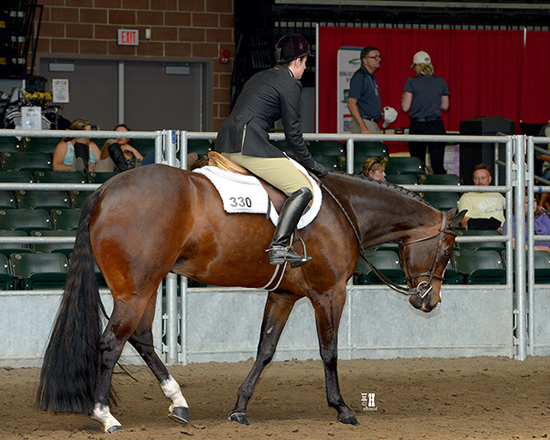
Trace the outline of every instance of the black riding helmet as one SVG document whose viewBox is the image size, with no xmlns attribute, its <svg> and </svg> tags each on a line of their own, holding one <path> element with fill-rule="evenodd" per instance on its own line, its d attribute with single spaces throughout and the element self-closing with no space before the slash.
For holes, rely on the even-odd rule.
<svg viewBox="0 0 550 440">
<path fill-rule="evenodd" d="M 276 45 L 276 60 L 278 64 L 286 64 L 294 60 L 305 56 L 312 57 L 308 44 L 304 37 L 298 34 L 289 33 L 279 39 Z"/>
</svg>

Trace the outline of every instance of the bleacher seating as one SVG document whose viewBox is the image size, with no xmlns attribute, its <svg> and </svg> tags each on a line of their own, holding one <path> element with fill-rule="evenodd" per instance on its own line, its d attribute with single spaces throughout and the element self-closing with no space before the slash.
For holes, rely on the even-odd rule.
<svg viewBox="0 0 550 440">
<path fill-rule="evenodd" d="M 18 283 L 18 288 L 24 290 L 35 289 L 59 289 L 63 288 L 66 278 L 68 269 L 68 261 L 66 256 L 62 253 L 57 253 L 15 253 L 9 256 L 9 265 L 13 275 Z"/>
<path fill-rule="evenodd" d="M 455 248 L 466 250 L 496 250 L 498 253 L 505 249 L 505 242 L 497 242 L 485 241 L 487 242 L 465 243 L 456 243 Z M 458 236 L 468 237 L 489 236 L 502 236 L 502 234 L 495 230 L 455 230 Z"/>
<path fill-rule="evenodd" d="M 418 183 L 424 185 L 461 185 L 462 181 L 461 181 L 460 177 L 454 174 L 422 174 L 418 176 Z"/>
<path fill-rule="evenodd" d="M 382 273 L 390 280 L 397 284 L 403 284 L 405 281 L 405 275 L 400 263 L 398 254 L 391 250 L 366 250 L 365 255 L 370 262 Z M 360 257 L 354 275 L 354 284 L 359 285 L 364 285 L 383 284 L 376 274 L 366 262 Z"/>
<path fill-rule="evenodd" d="M 0 243 L 0 254 L 4 255 L 7 257 L 13 253 L 24 253 L 32 251 L 28 244 L 16 243 Z M 0 230 L 0 237 L 27 237 L 28 235 L 25 231 L 21 230 Z"/>
<path fill-rule="evenodd" d="M 334 156 L 336 157 L 345 155 L 345 151 L 344 147 L 342 143 L 338 141 L 306 141 L 306 145 L 312 156 Z"/>
<path fill-rule="evenodd" d="M 21 141 L 18 139 L 14 137 L 6 137 L 2 136 L 1 138 L 0 136 L 0 152 L 16 152 L 21 151 Z"/>
<path fill-rule="evenodd" d="M 8 257 L 0 253 L 0 290 L 12 290 L 14 286 L 14 279 L 10 273 Z"/>
<path fill-rule="evenodd" d="M 100 183 L 100 184 L 104 183 L 111 178 L 119 174 L 118 172 L 89 172 L 88 175 L 88 182 L 91 183 Z"/>
<path fill-rule="evenodd" d="M 64 254 L 68 256 L 73 252 L 74 248 L 74 243 L 34 243 L 33 246 L 33 251 L 37 253 L 44 253 L 59 252 Z M 30 236 L 35 237 L 76 237 L 76 230 L 43 230 L 41 231 L 31 231 Z"/>
<path fill-rule="evenodd" d="M 13 192 L 8 190 L 0 190 L 0 209 L 15 209 L 17 208 L 15 198 Z"/>
<path fill-rule="evenodd" d="M 81 210 L 77 209 L 70 209 L 53 209 L 51 212 L 51 217 L 53 224 L 53 229 L 58 230 L 68 230 L 66 231 L 77 230 L 80 219 Z"/>
<path fill-rule="evenodd" d="M 0 170 L 0 182 L 5 183 L 11 183 L 15 182 L 24 183 L 33 183 L 33 174 L 29 171 L 8 171 Z"/>
<path fill-rule="evenodd" d="M 15 191 L 15 195 L 19 209 L 34 209 L 38 208 L 45 209 L 49 211 L 56 208 L 70 208 L 69 198 L 66 191 L 39 191 L 41 190 L 27 191 L 22 190 L 18 191 Z"/>
<path fill-rule="evenodd" d="M 43 170 L 52 170 L 52 159 L 50 154 L 39 152 L 35 153 L 31 152 L 2 152 L 0 155 L 0 162 L 3 170 L 8 171 L 28 170 L 32 173 Z"/>
<path fill-rule="evenodd" d="M 422 192 L 424 193 L 419 193 L 430 205 L 439 210 L 446 212 L 453 208 L 457 208 L 460 197 L 460 193 L 450 192 Z"/>
<path fill-rule="evenodd" d="M 534 268 L 535 284 L 550 284 L 550 255 L 547 251 L 541 250 L 534 250 Z M 502 250 L 500 254 L 505 268 L 508 266 L 508 262 L 506 258 L 506 251 Z M 512 253 L 515 259 L 516 250 Z M 527 261 L 527 253 L 524 260 Z M 514 270 L 513 265 L 510 269 Z M 512 261 L 512 265 L 514 264 Z"/>
<path fill-rule="evenodd" d="M 33 230 L 46 230 L 51 229 L 51 225 L 49 212 L 44 209 L 9 209 L 7 210 L 0 210 L 0 230 L 21 230 L 27 233 Z"/>
<path fill-rule="evenodd" d="M 69 192 L 69 197 L 72 209 L 82 209 L 86 200 L 92 193 L 91 191 L 81 191 L 75 190 Z"/>
<path fill-rule="evenodd" d="M 461 284 L 506 284 L 506 271 L 500 254 L 493 250 L 479 250 L 475 251 L 469 250 L 455 250 L 453 255 L 456 265 L 456 269 L 459 273 L 461 278 Z"/>
<path fill-rule="evenodd" d="M 386 146 L 383 142 L 375 141 L 365 142 L 367 141 L 358 141 L 354 143 L 354 153 L 356 157 L 364 157 L 366 161 L 366 159 L 372 157 L 388 157 L 388 151 Z"/>
<path fill-rule="evenodd" d="M 386 174 L 412 174 L 417 177 L 423 173 L 422 163 L 419 158 L 415 157 L 389 157 L 386 166 Z"/>
<path fill-rule="evenodd" d="M 338 156 L 326 155 L 312 155 L 313 159 L 317 162 L 324 166 L 330 171 L 335 171 L 339 170 L 338 165 Z"/>
<path fill-rule="evenodd" d="M 386 174 L 386 180 L 391 183 L 398 185 L 416 185 L 417 183 L 417 177 L 413 174 Z"/>
<path fill-rule="evenodd" d="M 27 137 L 28 138 L 24 138 L 23 149 L 24 152 L 43 153 L 47 153 L 51 155 L 54 153 L 56 147 L 62 139 L 58 137 L 35 137 L 31 138 Z"/>
<path fill-rule="evenodd" d="M 42 170 L 34 173 L 34 180 L 39 183 L 85 183 L 86 181 L 85 175 L 77 171 L 61 172 L 50 170 Z"/>
</svg>

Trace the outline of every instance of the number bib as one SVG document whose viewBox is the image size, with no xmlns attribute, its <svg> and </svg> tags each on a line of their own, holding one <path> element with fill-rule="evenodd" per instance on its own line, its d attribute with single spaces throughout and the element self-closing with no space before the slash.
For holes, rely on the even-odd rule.
<svg viewBox="0 0 550 440">
<path fill-rule="evenodd" d="M 250 175 L 246 176 L 222 170 L 219 168 L 211 166 L 206 166 L 193 171 L 204 175 L 213 183 L 219 194 L 222 200 L 224 209 L 227 213 L 237 213 L 266 214 L 271 203 L 268 194 L 256 177 Z M 312 206 L 301 218 L 298 227 L 300 229 L 308 225 L 315 217 L 319 211 L 322 203 L 322 195 L 319 187 L 313 179 L 308 176 L 313 187 L 314 195 Z M 278 215 L 272 204 L 269 210 L 272 222 L 276 225 L 278 220 Z M 294 161 L 291 162 L 307 176 L 305 169 Z"/>
<path fill-rule="evenodd" d="M 255 177 L 242 175 L 222 170 L 216 167 L 206 166 L 193 171 L 204 175 L 210 179 L 218 191 L 222 200 L 225 211 L 229 213 L 266 213 L 270 202 L 266 191 Z"/>
</svg>

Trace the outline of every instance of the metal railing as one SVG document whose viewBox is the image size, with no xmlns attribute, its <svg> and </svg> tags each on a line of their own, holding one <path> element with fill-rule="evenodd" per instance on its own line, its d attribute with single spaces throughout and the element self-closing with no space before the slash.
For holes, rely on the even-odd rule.
<svg viewBox="0 0 550 440">
<path fill-rule="evenodd" d="M 506 160 L 505 185 L 485 187 L 459 185 L 459 192 L 499 192 L 506 196 L 506 223 L 512 225 L 512 212 L 515 205 L 516 223 L 520 225 L 525 223 L 525 186 L 530 194 L 537 192 L 550 192 L 550 186 L 535 187 L 533 175 L 534 140 L 523 136 L 459 136 L 455 135 L 435 136 L 413 135 L 354 135 L 332 134 L 304 134 L 304 140 L 330 140 L 345 141 L 346 171 L 353 174 L 355 141 L 428 141 L 471 143 L 486 143 L 505 144 Z M 496 242 L 505 242 L 507 262 L 514 261 L 513 271 L 508 265 L 506 280 L 508 288 L 516 288 L 517 310 L 516 335 L 519 359 L 524 359 L 528 349 L 528 338 L 533 325 L 531 315 L 527 321 L 529 305 L 533 303 L 532 295 L 534 283 L 533 250 L 534 238 L 532 232 L 527 239 L 529 253 L 525 262 L 525 253 L 520 252 L 513 259 L 512 238 L 512 228 L 507 228 L 507 234 L 501 237 L 496 236 L 457 237 L 457 243 Z M 186 329 L 184 319 L 178 319 L 178 312 L 185 316 L 187 308 L 187 280 L 182 276 L 179 283 L 181 295 L 178 300 L 178 276 L 170 273 L 165 279 L 166 293 L 166 343 L 163 349 L 168 364 L 180 362 L 186 363 Z M 127 132 L 124 136 L 131 139 L 155 139 L 155 162 L 187 168 L 188 141 L 192 139 L 214 140 L 217 134 L 212 132 L 204 133 L 162 130 L 154 132 Z M 94 191 L 100 184 L 13 183 L 0 183 L 0 189 L 11 190 L 33 190 Z M 81 136 L 82 131 L 52 131 L 0 130 L 0 136 L 54 137 Z M 74 237 L 0 237 L 0 243 L 74 243 Z M 402 185 L 408 189 L 419 192 L 457 192 L 457 185 Z M 94 138 L 105 139 L 120 136 L 118 131 L 95 131 L 89 135 Z M 525 236 L 518 234 L 515 246 L 521 249 L 525 246 Z M 527 218 L 528 224 L 533 226 L 532 205 L 531 199 Z M 269 135 L 272 140 L 284 140 L 282 132 Z M 550 143 L 550 138 L 537 138 L 537 143 Z M 528 163 L 523 159 L 527 150 Z M 537 236 L 542 240 L 550 238 L 545 236 Z M 527 272 L 527 283 L 524 277 Z"/>
</svg>

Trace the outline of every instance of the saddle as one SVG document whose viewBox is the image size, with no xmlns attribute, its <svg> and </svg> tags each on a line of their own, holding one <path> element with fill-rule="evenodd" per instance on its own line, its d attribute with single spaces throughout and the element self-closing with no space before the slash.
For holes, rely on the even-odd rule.
<svg viewBox="0 0 550 440">
<path fill-rule="evenodd" d="M 217 167 L 225 171 L 233 172 L 238 174 L 245 175 L 252 175 L 249 171 L 243 167 L 235 163 L 221 154 L 211 150 L 208 154 L 208 165 Z"/>
<path fill-rule="evenodd" d="M 264 213 L 276 226 L 278 219 L 278 214 L 288 197 L 281 191 L 243 167 L 235 163 L 218 152 L 210 151 L 208 155 L 208 166 L 193 171 L 205 175 L 214 184 L 223 201 L 225 211 L 231 213 L 243 212 L 254 213 Z M 322 194 L 319 186 L 303 167 L 296 163 L 296 167 L 308 178 L 313 187 L 314 196 L 312 201 L 306 209 L 298 226 L 300 229 L 311 223 L 321 208 L 322 202 Z M 257 192 L 250 195 L 257 200 L 250 205 L 244 206 L 240 204 L 236 206 L 231 187 L 225 179 L 228 178 L 227 174 L 233 174 L 232 181 L 246 183 L 252 189 L 255 185 L 261 188 L 259 197 Z M 240 192 L 238 196 L 248 197 Z M 261 198 L 267 192 L 267 198 Z M 249 185 L 252 180 L 253 184 Z"/>
<path fill-rule="evenodd" d="M 208 165 L 217 167 L 225 171 L 236 173 L 236 174 L 252 176 L 253 174 L 245 168 L 235 163 L 226 157 L 219 153 L 211 150 L 208 154 Z M 280 211 L 287 197 L 284 193 L 267 182 L 257 176 L 255 176 L 266 191 L 278 213 Z"/>
</svg>

